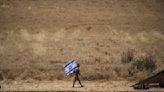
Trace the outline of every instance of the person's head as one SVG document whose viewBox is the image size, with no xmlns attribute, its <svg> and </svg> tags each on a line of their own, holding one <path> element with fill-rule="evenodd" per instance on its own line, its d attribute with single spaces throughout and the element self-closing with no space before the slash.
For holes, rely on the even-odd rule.
<svg viewBox="0 0 164 92">
<path fill-rule="evenodd" d="M 81 64 L 77 63 L 77 67 L 80 67 L 80 65 Z"/>
</svg>

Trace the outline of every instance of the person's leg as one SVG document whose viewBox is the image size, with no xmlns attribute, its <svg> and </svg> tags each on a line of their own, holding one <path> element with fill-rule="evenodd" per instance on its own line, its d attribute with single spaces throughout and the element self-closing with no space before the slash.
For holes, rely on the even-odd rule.
<svg viewBox="0 0 164 92">
<path fill-rule="evenodd" d="M 73 88 L 77 79 L 75 75 L 73 82 Z"/>
<path fill-rule="evenodd" d="M 79 83 L 81 86 L 82 88 L 83 86 L 78 76 L 77 79 Z"/>
</svg>

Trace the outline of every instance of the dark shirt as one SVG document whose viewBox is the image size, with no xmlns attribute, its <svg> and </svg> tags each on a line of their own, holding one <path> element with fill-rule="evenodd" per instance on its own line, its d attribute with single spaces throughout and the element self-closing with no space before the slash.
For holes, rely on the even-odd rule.
<svg viewBox="0 0 164 92">
<path fill-rule="evenodd" d="M 78 76 L 80 74 L 80 70 L 78 69 L 77 68 L 74 72 L 75 76 Z"/>
</svg>

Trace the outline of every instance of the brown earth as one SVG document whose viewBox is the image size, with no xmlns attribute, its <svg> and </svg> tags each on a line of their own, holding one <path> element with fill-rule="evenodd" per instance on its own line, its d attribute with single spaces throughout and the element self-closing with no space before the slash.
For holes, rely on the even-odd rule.
<svg viewBox="0 0 164 92">
<path fill-rule="evenodd" d="M 70 81 L 34 81 L 30 80 L 32 81 L 19 81 L 5 82 L 4 83 L 2 86 L 2 89 L 0 91 L 49 91 L 53 92 L 57 91 L 68 92 L 81 92 L 79 91 L 87 92 L 96 91 L 101 92 L 106 91 L 104 92 L 115 91 L 127 91 L 131 92 L 133 91 L 138 92 L 136 91 L 140 92 L 142 90 L 135 90 L 131 87 L 130 86 L 135 82 L 125 81 L 107 81 L 109 82 L 101 81 L 83 81 L 84 87 L 81 88 L 77 83 L 75 88 L 72 88 L 72 82 Z M 163 92 L 164 90 L 161 88 L 152 88 L 145 91 L 148 92 L 153 92 L 151 91 L 159 92 Z M 143 89 L 142 91 L 144 91 Z"/>
<path fill-rule="evenodd" d="M 83 82 L 84 86 L 84 87 L 81 88 L 77 83 L 75 88 L 72 88 L 72 82 L 68 81 L 12 81 L 14 82 L 7 83 L 5 82 L 2 87 L 1 91 L 64 91 L 68 92 L 69 91 L 73 92 L 76 91 L 74 92 L 81 91 L 102 91 L 100 92 L 105 91 L 142 91 L 140 90 L 135 90 L 131 87 L 130 87 L 133 83 L 134 82 L 124 81 L 111 81 L 107 82 L 99 81 L 85 81 Z M 146 91 L 163 91 L 163 89 L 152 88 L 148 90 Z"/>
<path fill-rule="evenodd" d="M 130 49 L 134 50 L 135 58 L 140 56 L 150 54 L 156 58 L 155 63 L 157 67 L 154 71 L 156 71 L 164 69 L 164 1 L 162 0 L 91 0 L 28 0 L 0 0 L 0 80 L 4 81 L 13 80 L 13 81 L 20 80 L 28 80 L 30 79 L 46 81 L 63 80 L 71 80 L 64 77 L 63 66 L 68 60 L 73 58 L 81 64 L 81 72 L 83 76 L 82 79 L 87 81 L 91 80 L 112 80 L 118 81 L 131 80 L 140 80 L 152 74 L 152 72 L 142 71 L 130 77 L 128 70 L 130 65 L 121 63 L 121 53 Z M 101 83 L 93 82 L 93 86 L 97 84 L 101 85 Z M 86 84 L 90 85 L 90 83 L 86 81 Z"/>
</svg>

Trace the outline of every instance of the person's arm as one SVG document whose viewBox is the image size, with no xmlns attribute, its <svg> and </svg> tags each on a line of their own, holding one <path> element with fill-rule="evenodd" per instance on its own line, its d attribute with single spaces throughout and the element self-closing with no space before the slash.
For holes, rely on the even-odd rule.
<svg viewBox="0 0 164 92">
<path fill-rule="evenodd" d="M 74 76 L 74 73 L 70 73 L 72 74 L 66 75 L 66 76 L 68 79 Z"/>
</svg>

